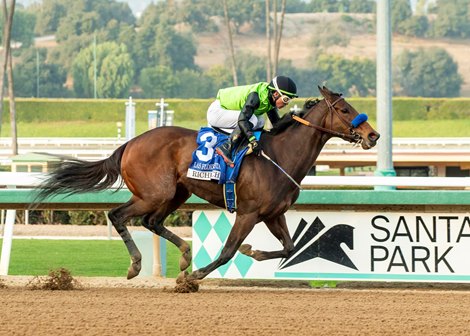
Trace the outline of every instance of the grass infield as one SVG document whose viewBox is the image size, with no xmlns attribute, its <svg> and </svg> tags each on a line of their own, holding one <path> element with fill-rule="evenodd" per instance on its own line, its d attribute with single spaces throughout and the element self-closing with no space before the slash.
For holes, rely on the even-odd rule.
<svg viewBox="0 0 470 336">
<path fill-rule="evenodd" d="M 123 242 L 119 240 L 59 240 L 37 239 L 14 239 L 12 243 L 12 248 L 9 269 L 9 275 L 47 275 L 49 271 L 63 267 L 69 270 L 73 276 L 80 276 L 97 277 L 101 276 L 112 277 L 126 277 L 128 268 L 130 261 L 127 250 Z M 175 278 L 179 272 L 178 262 L 181 255 L 180 251 L 172 244 L 168 242 L 167 247 L 167 278 Z M 4 240 L 0 239 L 0 246 Z"/>
<path fill-rule="evenodd" d="M 78 121 L 68 121 L 39 123 L 18 123 L 18 137 L 117 137 L 117 132 L 116 121 L 92 121 L 88 122 Z M 468 131 L 470 128 L 470 119 L 456 119 L 452 120 L 417 120 L 393 121 L 393 137 L 468 137 Z M 188 120 L 176 123 L 176 126 L 180 126 L 197 130 L 201 127 L 207 124 L 205 117 L 198 120 Z M 136 136 L 148 130 L 148 122 L 136 121 Z M 5 124 L 2 128 L 2 136 L 8 136 L 10 133 L 10 124 Z M 376 127 L 376 121 L 371 120 L 371 126 Z M 121 131 L 124 138 L 125 131 L 123 127 Z"/>
</svg>

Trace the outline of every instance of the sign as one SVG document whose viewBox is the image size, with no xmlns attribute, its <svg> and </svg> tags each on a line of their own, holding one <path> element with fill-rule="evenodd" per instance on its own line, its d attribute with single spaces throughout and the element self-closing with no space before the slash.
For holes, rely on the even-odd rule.
<svg viewBox="0 0 470 336">
<path fill-rule="evenodd" d="M 283 279 L 305 279 L 387 281 L 454 282 L 470 282 L 470 213 L 411 213 L 339 212 L 304 212 L 288 211 L 286 217 L 289 231 L 296 247 L 289 258 L 257 261 L 238 252 L 229 262 L 211 273 L 208 277 L 217 278 Z M 235 215 L 224 211 L 196 211 L 193 215 L 193 268 L 197 269 L 205 266 L 218 256 L 227 238 L 235 219 Z M 243 243 L 252 245 L 253 250 L 273 251 L 282 249 L 282 245 L 269 231 L 263 223 L 258 223 Z"/>
</svg>

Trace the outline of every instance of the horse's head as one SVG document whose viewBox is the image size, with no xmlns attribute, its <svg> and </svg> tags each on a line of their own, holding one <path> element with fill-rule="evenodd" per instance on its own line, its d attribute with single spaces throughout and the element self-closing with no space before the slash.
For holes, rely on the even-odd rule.
<svg viewBox="0 0 470 336">
<path fill-rule="evenodd" d="M 369 149 L 375 146 L 380 134 L 373 129 L 367 121 L 367 115 L 358 113 L 340 94 L 332 92 L 327 88 L 323 86 L 324 87 L 318 87 L 324 99 L 326 106 L 322 120 L 320 127 L 314 127 L 323 131 L 351 142 L 360 143 L 363 149 Z M 305 117 L 310 113 L 307 110 Z"/>
</svg>

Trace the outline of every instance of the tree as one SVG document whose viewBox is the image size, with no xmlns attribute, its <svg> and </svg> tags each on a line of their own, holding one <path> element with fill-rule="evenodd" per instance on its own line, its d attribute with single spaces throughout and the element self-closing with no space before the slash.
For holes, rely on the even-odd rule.
<svg viewBox="0 0 470 336">
<path fill-rule="evenodd" d="M 96 46 L 96 89 L 98 97 L 105 98 L 121 98 L 126 97 L 132 84 L 132 80 L 134 75 L 134 65 L 125 45 L 112 42 L 105 42 Z M 94 46 L 92 45 L 81 51 L 75 59 L 73 65 L 74 90 L 78 97 L 93 97 L 94 87 Z"/>
<path fill-rule="evenodd" d="M 264 57 L 257 56 L 252 53 L 248 52 L 239 52 L 237 60 L 237 67 L 239 76 L 240 84 L 249 84 L 266 80 L 265 63 Z"/>
<path fill-rule="evenodd" d="M 273 76 L 277 75 L 278 69 L 280 48 L 282 37 L 283 28 L 286 9 L 286 0 L 282 0 L 281 5 L 281 16 L 280 23 L 278 22 L 277 15 L 278 8 L 277 7 L 277 0 L 273 0 L 272 6 L 273 14 L 273 35 L 271 39 L 271 29 L 270 6 L 270 0 L 265 0 L 266 26 L 267 54 L 266 74 L 267 80 L 270 80 Z M 274 48 L 273 53 L 272 52 L 272 43 Z"/>
<path fill-rule="evenodd" d="M 466 38 L 470 37 L 470 8 L 467 0 L 456 0 L 452 1 L 437 1 L 437 17 L 434 21 L 434 36 L 439 37 Z"/>
<path fill-rule="evenodd" d="M 169 67 L 158 65 L 158 66 L 146 68 L 142 69 L 140 74 L 138 83 L 142 89 L 144 98 L 169 97 L 174 97 L 178 84 L 178 80 L 171 69 Z"/>
<path fill-rule="evenodd" d="M 261 1 L 243 0 L 227 0 L 228 11 L 230 14 L 230 22 L 234 25 L 235 33 L 238 34 L 240 33 L 240 29 L 245 23 L 251 24 L 254 26 L 264 25 L 264 7 Z M 217 5 L 220 0 L 215 0 L 214 7 L 220 11 L 215 13 L 221 16 L 223 15 L 222 10 L 224 9 Z"/>
<path fill-rule="evenodd" d="M 396 83 L 401 87 L 403 95 L 412 96 L 435 97 L 459 97 L 462 79 L 458 73 L 458 69 L 457 65 L 449 54 L 444 49 L 438 48 L 430 48 L 428 49 L 420 49 L 416 52 L 405 51 L 399 55 L 396 62 L 395 77 Z"/>
<path fill-rule="evenodd" d="M 281 41 L 282 37 L 284 20 L 285 14 L 286 4 L 286 0 L 282 0 L 281 5 L 281 19 L 279 24 L 278 25 L 277 19 L 277 15 L 274 16 L 275 20 L 274 19 L 275 34 L 274 39 L 275 37 L 275 45 L 274 43 L 275 48 L 274 52 L 273 73 L 275 75 L 277 75 L 278 66 L 279 62 L 279 57 Z M 274 9 L 275 13 L 277 13 L 277 1 L 274 1 L 276 5 Z"/>
<path fill-rule="evenodd" d="M 230 61 L 231 66 L 233 81 L 234 86 L 238 86 L 237 68 L 234 48 L 233 41 L 233 37 L 232 33 L 230 20 L 228 12 L 227 0 L 223 0 L 224 15 L 227 32 L 228 41 L 229 41 L 230 58 L 231 62 Z"/>
<path fill-rule="evenodd" d="M 391 2 L 391 27 L 392 31 L 397 32 L 402 32 L 401 23 L 407 20 L 412 17 L 412 13 L 411 6 L 409 0 L 395 0 Z"/>
<path fill-rule="evenodd" d="M 189 24 L 192 28 L 192 32 L 214 32 L 218 29 L 216 25 L 211 18 L 211 12 L 210 5 L 204 1 L 184 0 L 181 5 L 181 8 L 178 12 L 180 16 L 178 19 L 179 22 L 184 22 Z"/>
<path fill-rule="evenodd" d="M 309 6 L 312 12 L 348 12 L 349 10 L 349 0 L 311 0 Z"/>
<path fill-rule="evenodd" d="M 220 88 L 227 87 L 233 85 L 232 78 L 230 74 L 230 72 L 228 68 L 222 65 L 216 65 L 206 70 L 205 75 L 209 77 L 216 91 Z"/>
<path fill-rule="evenodd" d="M 46 0 L 43 10 L 49 8 L 54 11 L 54 15 L 46 14 L 46 19 L 39 18 L 38 24 L 45 27 L 42 30 L 46 32 L 51 27 L 56 27 L 55 32 L 57 41 L 61 42 L 76 36 L 93 34 L 97 32 L 105 29 L 110 21 L 115 20 L 124 25 L 135 25 L 135 18 L 127 3 L 119 2 L 112 0 L 76 0 L 71 2 L 67 0 Z"/>
<path fill-rule="evenodd" d="M 215 88 L 212 79 L 208 76 L 198 71 L 190 69 L 184 69 L 175 73 L 178 80 L 178 84 L 175 90 L 175 97 L 182 98 L 209 98 L 214 97 L 215 93 L 218 88 Z"/>
<path fill-rule="evenodd" d="M 57 31 L 61 18 L 67 14 L 67 10 L 68 6 L 64 1 L 54 0 L 43 0 L 41 5 L 37 4 L 29 7 L 28 11 L 35 13 L 36 17 L 35 33 L 40 36 L 44 35 L 53 34 Z"/>
<path fill-rule="evenodd" d="M 375 90 L 376 83 L 375 76 L 375 63 L 370 60 L 356 58 L 349 60 L 336 55 L 320 54 L 316 60 L 314 67 L 316 75 L 314 78 L 317 83 L 327 82 L 327 84 L 335 88 L 335 91 L 339 91 L 352 96 L 366 96 Z"/>
<path fill-rule="evenodd" d="M 12 29 L 11 34 L 11 39 L 12 41 L 21 43 L 21 48 L 27 48 L 32 44 L 34 36 L 35 15 L 23 10 L 15 10 Z M 3 30 L 5 20 L 4 17 L 0 17 L 0 25 Z"/>
<path fill-rule="evenodd" d="M 351 0 L 350 3 L 349 8 L 349 12 L 352 13 L 374 13 L 375 11 L 375 1 L 354 0 Z"/>
<path fill-rule="evenodd" d="M 178 33 L 172 25 L 162 21 L 156 25 L 143 25 L 138 31 L 135 38 L 134 48 L 132 49 L 133 57 L 136 61 L 136 75 L 139 76 L 141 69 L 146 68 L 153 67 L 160 65 L 171 68 L 175 72 L 186 68 L 193 69 L 197 69 L 194 60 L 196 53 L 196 46 L 191 35 Z"/>
<path fill-rule="evenodd" d="M 401 23 L 400 22 L 400 27 L 399 31 L 405 35 L 410 36 L 424 37 L 428 32 L 429 24 L 428 20 L 426 16 L 412 16 L 412 17 L 408 19 Z"/>
<path fill-rule="evenodd" d="M 0 73 L 0 126 L 0 134 L 1 132 L 1 122 L 3 118 L 4 82 L 5 72 L 7 72 L 10 113 L 11 130 L 12 146 L 12 152 L 14 155 L 18 154 L 16 118 L 16 107 L 15 103 L 13 85 L 12 61 L 10 41 L 11 41 L 12 28 L 15 9 L 16 1 L 14 0 L 10 0 L 8 7 L 6 1 L 7 0 L 2 0 L 3 17 L 5 24 L 3 28 L 3 52 L 2 67 Z"/>
<path fill-rule="evenodd" d="M 196 66 L 194 62 L 194 58 L 197 52 L 195 43 L 191 35 L 187 35 L 179 33 L 175 30 L 175 28 L 167 24 L 162 23 L 156 26 L 156 34 L 154 42 L 150 51 L 156 60 L 156 64 L 168 66 L 175 71 L 182 70 L 186 68 L 191 69 L 196 69 Z"/>
<path fill-rule="evenodd" d="M 64 86 L 66 80 L 67 74 L 64 68 L 57 64 L 47 61 L 47 49 L 41 49 L 39 50 L 31 48 L 22 54 L 21 61 L 14 68 L 14 78 L 16 79 L 14 87 L 16 95 L 22 97 L 68 97 L 68 91 Z"/>
</svg>

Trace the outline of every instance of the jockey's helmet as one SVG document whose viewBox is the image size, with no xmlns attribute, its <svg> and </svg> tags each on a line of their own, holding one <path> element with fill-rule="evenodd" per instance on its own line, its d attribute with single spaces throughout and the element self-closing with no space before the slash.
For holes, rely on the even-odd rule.
<svg viewBox="0 0 470 336">
<path fill-rule="evenodd" d="M 270 83 L 269 84 L 269 89 L 277 91 L 282 95 L 286 95 L 292 98 L 298 97 L 297 92 L 297 88 L 295 83 L 291 78 L 284 76 L 280 75 L 275 77 L 274 77 Z"/>
</svg>

